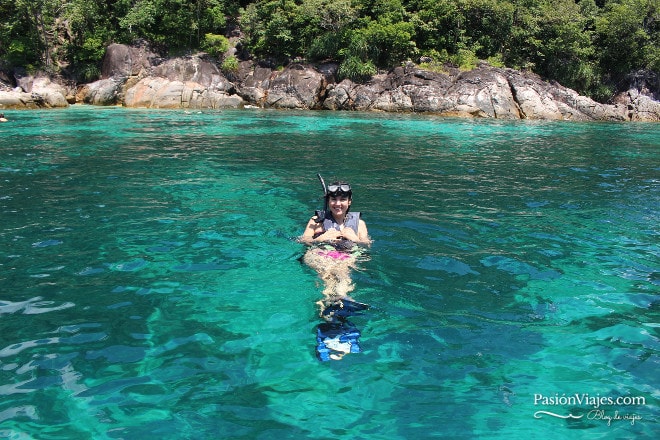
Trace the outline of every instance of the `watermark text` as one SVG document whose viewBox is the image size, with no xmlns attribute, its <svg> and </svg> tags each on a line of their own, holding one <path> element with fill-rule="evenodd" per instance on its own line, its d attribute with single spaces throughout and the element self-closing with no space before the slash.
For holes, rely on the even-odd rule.
<svg viewBox="0 0 660 440">
<path fill-rule="evenodd" d="M 646 399 L 642 396 L 620 396 L 614 397 L 598 395 L 594 396 L 587 393 L 577 393 L 570 395 L 554 393 L 556 394 L 548 396 L 541 394 L 534 394 L 534 405 L 555 406 L 590 406 L 595 409 L 599 409 L 602 406 L 642 406 L 646 405 Z"/>
<path fill-rule="evenodd" d="M 591 395 L 587 393 L 561 394 L 557 393 L 549 395 L 534 393 L 534 405 L 547 407 L 558 406 L 565 406 L 573 408 L 567 414 L 554 410 L 539 410 L 534 413 L 534 418 L 539 419 L 546 416 L 570 420 L 596 420 L 604 422 L 609 426 L 614 422 L 624 421 L 633 425 L 644 418 L 634 411 L 628 412 L 622 411 L 618 408 L 625 407 L 634 407 L 646 405 L 646 398 L 642 396 L 611 396 Z M 618 407 L 616 409 L 610 407 Z"/>
</svg>

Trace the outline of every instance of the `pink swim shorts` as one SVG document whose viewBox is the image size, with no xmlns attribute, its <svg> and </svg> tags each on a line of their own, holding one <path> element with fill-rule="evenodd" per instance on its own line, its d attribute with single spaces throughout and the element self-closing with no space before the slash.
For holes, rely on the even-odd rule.
<svg viewBox="0 0 660 440">
<path fill-rule="evenodd" d="M 345 260 L 351 258 L 351 255 L 346 253 L 335 250 L 331 250 L 329 251 L 321 251 L 320 250 L 319 255 L 335 259 L 341 260 Z"/>
</svg>

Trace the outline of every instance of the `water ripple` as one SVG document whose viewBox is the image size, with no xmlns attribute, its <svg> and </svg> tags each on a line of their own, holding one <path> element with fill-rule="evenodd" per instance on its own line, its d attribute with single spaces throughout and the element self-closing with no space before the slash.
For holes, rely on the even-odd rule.
<svg viewBox="0 0 660 440">
<path fill-rule="evenodd" d="M 46 313 L 70 308 L 75 306 L 75 304 L 71 302 L 65 302 L 57 306 L 51 307 L 45 307 L 56 303 L 53 301 L 47 301 L 40 297 L 34 297 L 25 301 L 13 302 L 0 300 L 0 315 L 18 312 L 22 310 L 24 314 L 33 315 Z"/>
<path fill-rule="evenodd" d="M 101 341 L 107 337 L 107 333 L 90 333 L 86 334 L 80 334 L 69 337 L 57 337 L 43 338 L 27 341 L 12 344 L 0 350 L 0 357 L 5 357 L 14 356 L 27 349 L 51 345 L 85 344 L 91 342 Z"/>
</svg>

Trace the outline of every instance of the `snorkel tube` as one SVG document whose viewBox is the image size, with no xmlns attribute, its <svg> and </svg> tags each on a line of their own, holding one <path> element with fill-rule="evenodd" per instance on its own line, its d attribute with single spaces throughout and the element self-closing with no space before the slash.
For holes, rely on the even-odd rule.
<svg viewBox="0 0 660 440">
<path fill-rule="evenodd" d="M 317 176 L 322 186 L 323 190 L 324 200 L 325 198 L 324 210 L 327 210 L 328 204 L 327 197 L 328 193 L 327 191 L 327 187 L 324 181 L 324 180 L 320 174 L 321 173 L 317 173 Z"/>
<path fill-rule="evenodd" d="M 316 211 L 316 221 L 317 223 L 321 223 L 325 219 L 325 215 L 328 209 L 328 196 L 327 187 L 320 173 L 317 173 L 317 176 L 321 184 L 323 189 L 324 203 L 324 208 L 322 212 L 320 211 Z"/>
</svg>

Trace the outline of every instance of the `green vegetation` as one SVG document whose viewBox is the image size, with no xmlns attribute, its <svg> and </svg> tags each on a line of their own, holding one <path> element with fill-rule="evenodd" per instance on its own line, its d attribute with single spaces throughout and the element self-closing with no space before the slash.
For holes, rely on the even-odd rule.
<svg viewBox="0 0 660 440">
<path fill-rule="evenodd" d="M 239 66 L 239 61 L 234 55 L 230 55 L 224 59 L 221 65 L 221 69 L 225 75 L 234 75 L 238 72 Z"/>
<path fill-rule="evenodd" d="M 212 56 L 221 57 L 228 50 L 229 46 L 229 40 L 224 36 L 210 33 L 206 33 L 202 46 L 202 49 Z"/>
<path fill-rule="evenodd" d="M 255 0 L 0 0 L 0 60 L 3 65 L 65 73 L 80 81 L 95 79 L 106 46 L 113 42 L 129 44 L 139 39 L 146 40 L 164 55 L 201 49 L 218 58 L 224 71 L 231 72 L 238 68 L 236 57 L 222 58 L 228 47 L 227 30 L 238 25 L 244 34 L 241 47 L 259 59 L 267 59 L 274 65 L 284 65 L 293 59 L 303 58 L 311 62 L 334 61 L 339 63 L 339 77 L 362 80 L 379 71 L 424 57 L 426 66 L 441 72 L 445 63 L 464 69 L 474 68 L 480 59 L 495 65 L 531 71 L 600 100 L 609 98 L 631 72 L 642 70 L 660 72 L 660 0 Z"/>
</svg>

